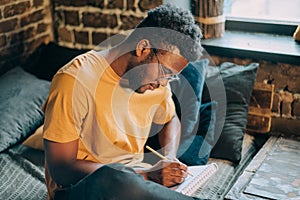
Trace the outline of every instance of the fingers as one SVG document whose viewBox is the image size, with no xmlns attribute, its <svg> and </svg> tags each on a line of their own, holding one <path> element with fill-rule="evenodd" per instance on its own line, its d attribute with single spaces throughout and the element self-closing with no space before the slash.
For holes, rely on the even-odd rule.
<svg viewBox="0 0 300 200">
<path fill-rule="evenodd" d="M 180 162 L 172 163 L 176 166 L 173 167 L 181 169 L 182 170 L 187 171 L 187 165 L 184 164 Z"/>
<path fill-rule="evenodd" d="M 187 172 L 187 166 L 184 164 L 180 162 L 169 162 L 171 161 L 167 162 L 164 164 L 164 167 L 176 170 L 178 169 L 179 170 L 183 170 L 181 171 Z M 172 174 L 172 171 L 171 172 Z"/>
<path fill-rule="evenodd" d="M 161 160 L 148 171 L 147 174 L 148 179 L 161 184 L 167 187 L 171 187 L 176 185 L 182 183 L 187 176 L 187 166 L 179 161 Z"/>
<path fill-rule="evenodd" d="M 171 187 L 179 184 L 183 182 L 184 180 L 184 178 L 182 177 L 166 177 L 162 178 L 164 179 L 162 183 L 162 185 L 166 186 L 167 187 Z"/>
<path fill-rule="evenodd" d="M 169 174 L 171 174 L 171 176 L 178 177 L 186 178 L 187 174 L 188 173 L 184 170 L 178 169 L 179 168 L 174 168 L 170 171 L 173 171 Z"/>
<path fill-rule="evenodd" d="M 168 174 L 164 175 L 163 173 L 162 177 L 162 184 L 165 186 L 169 187 L 177 185 L 181 183 L 185 180 L 186 175 L 183 174 L 185 174 L 182 170 L 179 176 L 179 174 L 178 172 L 176 176 L 176 173 L 172 174 Z"/>
<path fill-rule="evenodd" d="M 182 183 L 187 176 L 187 166 L 181 163 L 177 162 L 175 162 L 170 163 L 162 169 L 163 185 L 167 186 L 168 187 L 176 185 Z"/>
</svg>

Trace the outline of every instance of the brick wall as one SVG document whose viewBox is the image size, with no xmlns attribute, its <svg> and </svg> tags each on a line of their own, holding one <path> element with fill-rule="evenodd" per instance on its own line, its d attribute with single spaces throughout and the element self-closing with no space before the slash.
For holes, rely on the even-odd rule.
<svg viewBox="0 0 300 200">
<path fill-rule="evenodd" d="M 226 61 L 233 62 L 242 65 L 248 64 L 251 62 L 258 62 L 260 65 L 258 70 L 257 75 L 256 81 L 261 82 L 267 81 L 272 82 L 275 86 L 275 91 L 273 104 L 272 111 L 272 130 L 287 133 L 296 134 L 300 134 L 300 66 L 283 63 L 277 63 L 247 59 L 232 58 L 212 56 L 213 59 L 216 65 Z"/>
<path fill-rule="evenodd" d="M 53 39 L 52 38 L 52 24 L 50 8 L 50 0 L 0 0 L 0 70 L 0 74 L 17 65 L 25 59 L 41 42 Z"/>
<path fill-rule="evenodd" d="M 132 28 L 146 15 L 146 11 L 161 4 L 163 0 L 13 0 L 0 0 L 0 73 L 9 68 L 14 66 L 35 49 L 41 42 L 49 40 L 56 40 L 60 45 L 73 48 L 84 49 L 91 49 L 109 37 Z M 257 81 L 271 80 L 275 85 L 275 93 L 274 102 L 272 110 L 273 114 L 272 125 L 272 130 L 296 133 L 300 133 L 300 66 L 278 63 L 273 63 L 259 60 L 260 66 L 257 77 Z M 250 62 L 257 62 L 252 60 L 233 58 L 225 58 L 213 56 L 216 64 L 226 61 L 230 61 L 239 64 L 246 64 Z M 51 9 L 53 12 L 53 23 L 51 17 Z M 54 37 L 52 34 L 53 29 Z"/>
<path fill-rule="evenodd" d="M 131 29 L 146 15 L 146 10 L 153 8 L 161 4 L 163 0 L 72 0 L 54 0 L 54 8 L 56 39 L 60 45 L 82 49 L 92 49 L 97 45 L 108 38 L 123 31 Z"/>
</svg>

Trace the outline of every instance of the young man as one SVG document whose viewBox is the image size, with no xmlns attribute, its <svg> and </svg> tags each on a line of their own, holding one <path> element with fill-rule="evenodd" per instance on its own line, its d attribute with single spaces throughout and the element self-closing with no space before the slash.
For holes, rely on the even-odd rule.
<svg viewBox="0 0 300 200">
<path fill-rule="evenodd" d="M 101 51 L 90 51 L 75 58 L 57 72 L 53 79 L 48 98 L 44 106 L 45 118 L 43 135 L 44 139 L 46 160 L 45 171 L 49 199 L 192 199 L 167 188 L 182 183 L 187 175 L 187 167 L 175 158 L 180 136 L 180 123 L 176 115 L 168 82 L 177 79 L 177 74 L 191 61 L 196 60 L 201 55 L 201 47 L 200 43 L 201 33 L 190 13 L 170 5 L 162 5 L 148 12 L 148 15 L 123 42 L 109 49 Z M 143 149 L 150 132 L 153 123 L 164 126 L 159 132 L 159 141 L 168 160 L 161 160 L 153 166 L 143 162 Z"/>
</svg>

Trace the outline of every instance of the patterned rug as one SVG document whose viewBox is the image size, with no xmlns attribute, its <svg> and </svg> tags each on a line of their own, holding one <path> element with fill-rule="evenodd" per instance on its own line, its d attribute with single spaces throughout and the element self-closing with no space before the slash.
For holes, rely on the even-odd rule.
<svg viewBox="0 0 300 200">
<path fill-rule="evenodd" d="M 47 190 L 45 184 L 43 164 L 43 152 L 36 150 L 27 148 L 21 145 L 19 145 L 11 149 L 0 154 L 0 199 L 11 200 L 42 200 L 46 199 L 47 195 Z"/>
</svg>

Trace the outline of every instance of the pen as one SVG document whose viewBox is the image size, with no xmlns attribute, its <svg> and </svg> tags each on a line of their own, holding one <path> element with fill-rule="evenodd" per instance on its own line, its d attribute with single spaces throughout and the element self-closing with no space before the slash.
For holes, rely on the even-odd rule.
<svg viewBox="0 0 300 200">
<path fill-rule="evenodd" d="M 146 144 L 146 148 L 152 152 L 152 153 L 165 160 L 168 160 L 168 158 L 162 155 L 158 152 L 153 149 L 147 145 Z M 187 172 L 188 174 L 192 176 L 194 175 L 192 174 L 191 174 L 188 170 Z"/>
</svg>

